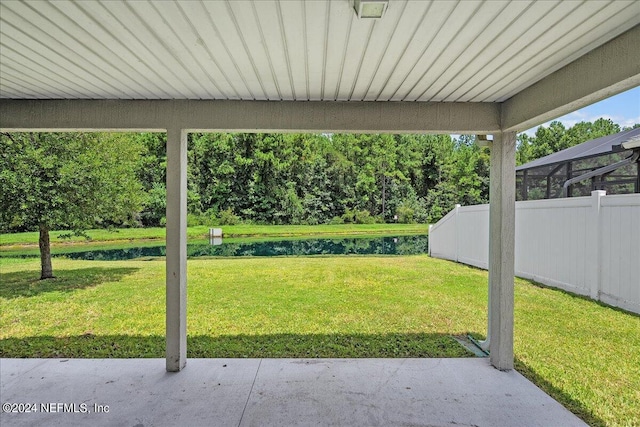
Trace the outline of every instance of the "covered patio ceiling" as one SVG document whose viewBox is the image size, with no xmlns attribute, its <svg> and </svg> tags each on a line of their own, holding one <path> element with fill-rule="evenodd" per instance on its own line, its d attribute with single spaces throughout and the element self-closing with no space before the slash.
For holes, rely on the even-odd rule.
<svg viewBox="0 0 640 427">
<path fill-rule="evenodd" d="M 640 4 L 635 0 L 592 1 L 475 1 L 471 0 L 423 1 L 391 0 L 383 19 L 359 19 L 353 11 L 353 0 L 121 1 L 36 1 L 3 0 L 0 4 L 0 98 L 15 100 L 231 100 L 254 101 L 377 101 L 363 109 L 344 106 L 369 117 L 359 129 L 339 118 L 318 120 L 318 113 L 341 116 L 337 109 L 312 103 L 304 110 L 307 117 L 315 116 L 303 130 L 422 131 L 454 131 L 451 121 L 459 122 L 455 132 L 482 132 L 523 129 L 640 84 L 638 59 Z M 229 109 L 257 108 L 246 104 L 225 103 L 225 128 L 229 128 Z M 286 103 L 278 104 L 278 115 L 298 114 Z M 441 115 L 443 123 L 418 118 L 426 112 Z M 193 128 L 219 128 L 217 121 L 206 124 L 194 119 Z M 275 127 L 273 117 L 260 106 L 253 115 L 260 114 Z M 388 100 L 395 104 L 392 108 L 375 105 Z M 403 109 L 396 108 L 396 104 L 417 104 Z M 221 112 L 213 108 L 207 115 L 219 116 Z M 3 126 L 15 124 L 9 115 Z M 250 128 L 262 127 L 258 120 Z M 435 102 L 440 108 L 428 109 Z"/>
<path fill-rule="evenodd" d="M 493 366 L 506 371 L 513 368 L 513 302 L 515 207 L 515 145 L 516 133 L 640 84 L 640 4 L 637 0 L 543 1 L 454 1 L 390 0 L 386 15 L 380 20 L 358 19 L 353 10 L 353 0 L 122 1 L 4 0 L 0 3 L 0 130 L 146 130 L 167 132 L 167 370 L 180 371 L 186 364 L 186 251 L 187 135 L 191 130 L 221 131 L 447 133 L 494 134 L 491 153 L 489 283 L 490 309 L 487 345 Z"/>
</svg>

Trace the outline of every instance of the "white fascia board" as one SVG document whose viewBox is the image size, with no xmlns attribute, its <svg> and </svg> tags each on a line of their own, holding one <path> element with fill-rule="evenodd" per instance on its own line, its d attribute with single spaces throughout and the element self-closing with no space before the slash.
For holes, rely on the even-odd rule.
<svg viewBox="0 0 640 427">
<path fill-rule="evenodd" d="M 58 130 L 164 131 L 168 128 L 178 128 L 193 131 L 264 132 L 340 132 L 363 133 L 462 133 L 477 134 L 494 133 L 500 130 L 500 105 L 493 103 L 442 103 L 396 102 L 255 101 L 187 100 L 22 100 L 0 99 L 0 129 L 4 131 L 29 130 L 33 131 Z"/>
<path fill-rule="evenodd" d="M 517 94 L 502 104 L 502 126 L 505 131 L 523 131 L 640 85 L 640 62 L 638 54 L 640 43 L 640 25 L 637 25 L 619 36 L 586 54 Z"/>
<path fill-rule="evenodd" d="M 638 148 L 640 148 L 640 137 L 636 137 L 622 143 L 621 146 L 623 149 L 628 150 Z"/>
</svg>

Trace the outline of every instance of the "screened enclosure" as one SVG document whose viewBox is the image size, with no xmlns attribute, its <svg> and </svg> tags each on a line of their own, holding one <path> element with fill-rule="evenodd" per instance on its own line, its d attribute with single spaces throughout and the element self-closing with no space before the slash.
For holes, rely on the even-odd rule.
<svg viewBox="0 0 640 427">
<path fill-rule="evenodd" d="M 517 200 L 532 200 L 569 197 L 589 196 L 592 190 L 605 190 L 609 194 L 640 193 L 640 127 L 611 135 L 591 140 L 517 167 L 516 174 Z"/>
</svg>

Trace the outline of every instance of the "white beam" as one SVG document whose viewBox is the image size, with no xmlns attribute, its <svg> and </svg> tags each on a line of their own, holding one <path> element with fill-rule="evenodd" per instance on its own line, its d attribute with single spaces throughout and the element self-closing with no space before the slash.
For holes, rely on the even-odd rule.
<svg viewBox="0 0 640 427">
<path fill-rule="evenodd" d="M 186 303 L 187 293 L 186 289 L 187 277 L 186 265 L 187 255 L 186 247 L 187 205 L 187 132 L 176 127 L 167 129 L 167 164 L 166 179 L 167 197 L 166 220 L 166 370 L 172 372 L 179 371 L 186 366 Z"/>
<path fill-rule="evenodd" d="M 637 25 L 626 32 L 595 49 L 522 91 L 502 104 L 502 127 L 504 131 L 523 131 L 629 89 L 640 86 L 640 25 Z"/>
<path fill-rule="evenodd" d="M 515 152 L 516 132 L 511 132 L 494 134 L 493 142 L 491 146 L 490 171 L 490 222 L 489 245 L 489 328 L 488 335 L 490 339 L 489 347 L 491 364 L 499 370 L 513 370 L 514 287 L 515 210 Z"/>
<path fill-rule="evenodd" d="M 287 132 L 421 133 L 492 133 L 500 130 L 500 105 L 490 103 L 439 103 L 393 102 L 250 101 L 168 100 L 15 100 L 1 99 L 0 104 L 0 131 L 39 130 L 138 130 L 161 131 L 166 129 L 167 123 L 179 123 L 180 128 L 192 131 Z"/>
</svg>

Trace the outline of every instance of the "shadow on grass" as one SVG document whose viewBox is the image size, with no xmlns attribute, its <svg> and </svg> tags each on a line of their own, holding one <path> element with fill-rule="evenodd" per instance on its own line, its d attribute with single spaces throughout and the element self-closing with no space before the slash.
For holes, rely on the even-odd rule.
<svg viewBox="0 0 640 427">
<path fill-rule="evenodd" d="M 471 353 L 460 345 L 450 336 L 443 334 L 409 333 L 375 334 L 307 334 L 237 335 L 216 337 L 197 335 L 188 337 L 187 349 L 189 358 L 393 358 L 416 357 L 430 358 L 473 357 Z M 0 340 L 0 357 L 14 358 L 165 358 L 165 338 L 161 336 L 98 335 L 86 334 L 79 336 L 62 337 L 38 336 L 22 338 L 8 338 Z"/>
<path fill-rule="evenodd" d="M 533 286 L 543 289 L 559 293 L 564 295 L 572 299 L 582 300 L 586 302 L 595 304 L 601 307 L 608 309 L 627 315 L 634 317 L 640 317 L 640 313 L 636 313 L 613 305 L 608 304 L 599 300 L 593 300 L 590 296 L 582 295 L 569 291 L 563 289 L 557 288 L 527 279 L 523 279 Z"/>
<path fill-rule="evenodd" d="M 563 390 L 555 386 L 548 381 L 539 373 L 516 357 L 515 360 L 515 366 L 516 370 L 557 401 L 592 427 L 606 427 L 607 423 L 595 415 L 592 410 L 579 401 L 574 398 Z"/>
<path fill-rule="evenodd" d="M 53 270 L 57 278 L 44 280 L 39 280 L 40 270 L 32 270 L 4 273 L 1 275 L 0 292 L 0 298 L 11 299 L 21 297 L 31 297 L 50 292 L 69 292 L 99 285 L 106 282 L 118 281 L 128 275 L 132 274 L 138 270 L 138 268 L 122 268 L 95 267 L 70 270 Z"/>
</svg>

